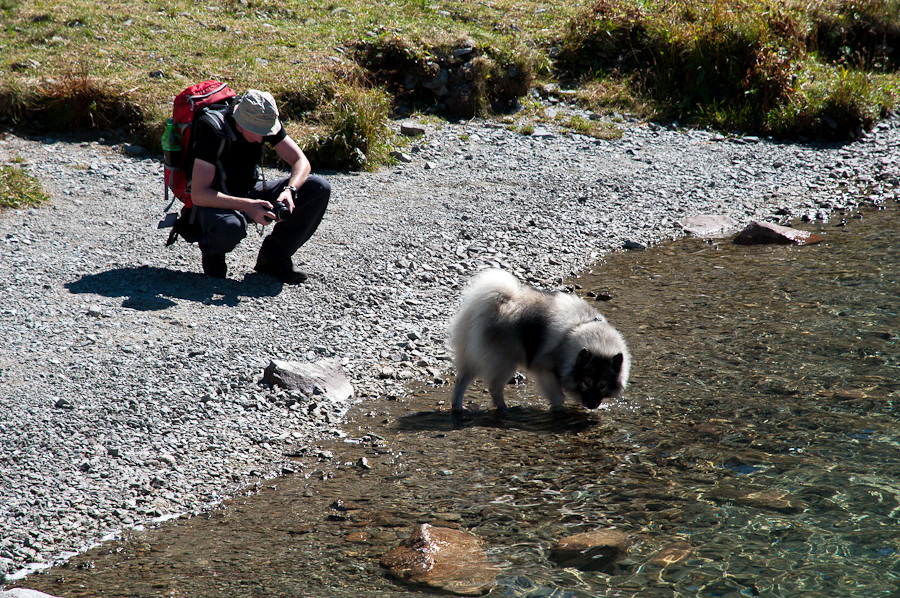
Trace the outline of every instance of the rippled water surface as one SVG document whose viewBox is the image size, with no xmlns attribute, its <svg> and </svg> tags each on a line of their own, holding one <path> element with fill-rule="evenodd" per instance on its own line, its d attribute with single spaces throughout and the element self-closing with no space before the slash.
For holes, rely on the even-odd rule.
<svg viewBox="0 0 900 598">
<path fill-rule="evenodd" d="M 413 389 L 408 396 L 372 400 L 356 408 L 347 438 L 297 456 L 297 474 L 265 483 L 255 494 L 237 498 L 206 516 L 178 520 L 101 547 L 20 584 L 70 598 L 81 596 L 405 596 L 425 594 L 387 578 L 377 561 L 406 536 L 417 521 L 459 527 L 484 538 L 490 560 L 503 569 L 493 596 L 737 596 L 871 597 L 900 595 L 900 340 L 900 215 L 895 204 L 820 227 L 828 242 L 811 246 L 736 246 L 727 241 L 686 239 L 646 251 L 616 255 L 577 280 L 579 292 L 610 291 L 614 299 L 596 304 L 630 341 L 634 357 L 632 382 L 624 399 L 590 414 L 574 408 L 554 418 L 528 383 L 510 389 L 509 404 L 518 406 L 504 419 L 496 418 L 480 385 L 468 394 L 486 410 L 456 423 L 448 416 L 449 387 Z M 564 535 L 611 527 L 627 532 L 633 540 L 629 556 L 609 571 L 591 573 L 557 567 L 546 558 L 553 543 Z M 687 557 L 667 566 L 657 557 L 661 553 Z"/>
</svg>

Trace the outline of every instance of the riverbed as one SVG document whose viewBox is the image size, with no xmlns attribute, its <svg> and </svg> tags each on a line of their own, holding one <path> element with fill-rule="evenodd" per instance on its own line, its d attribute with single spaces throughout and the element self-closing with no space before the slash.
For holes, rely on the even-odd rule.
<svg viewBox="0 0 900 598">
<path fill-rule="evenodd" d="M 491 596 L 609 596 L 896 596 L 900 582 L 900 544 L 896 533 L 900 511 L 900 424 L 896 408 L 900 389 L 900 262 L 896 232 L 900 227 L 900 211 L 893 200 L 820 223 L 797 223 L 798 227 L 824 234 L 826 242 L 807 246 L 738 246 L 725 239 L 684 238 L 643 251 L 614 253 L 567 284 L 593 303 L 627 338 L 635 360 L 626 396 L 591 413 L 574 406 L 554 416 L 526 379 L 508 390 L 509 414 L 498 418 L 482 385 L 474 385 L 467 397 L 483 409 L 459 421 L 448 415 L 450 384 L 410 383 L 408 390 L 358 404 L 332 441 L 291 453 L 296 472 L 262 483 L 201 516 L 172 520 L 152 529 L 136 530 L 16 584 L 64 597 L 175 596 L 409 596 L 426 594 L 388 577 L 378 563 L 380 556 L 401 542 L 417 522 L 461 528 L 483 538 L 489 559 L 502 570 Z M 627 557 L 602 573 L 558 568 L 548 558 L 549 549 L 562 536 L 599 529 L 618 529 L 633 541 Z"/>
</svg>

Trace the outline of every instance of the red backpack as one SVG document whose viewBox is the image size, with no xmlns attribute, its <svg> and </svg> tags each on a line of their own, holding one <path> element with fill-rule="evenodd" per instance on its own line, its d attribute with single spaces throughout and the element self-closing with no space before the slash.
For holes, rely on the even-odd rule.
<svg viewBox="0 0 900 598">
<path fill-rule="evenodd" d="M 199 117 L 210 111 L 220 111 L 232 105 L 237 94 L 225 83 L 213 80 L 208 80 L 185 89 L 174 98 L 171 122 L 167 121 L 166 129 L 163 136 L 165 196 L 167 203 L 169 191 L 187 207 L 191 207 L 190 178 L 193 166 L 192 129 Z"/>
</svg>

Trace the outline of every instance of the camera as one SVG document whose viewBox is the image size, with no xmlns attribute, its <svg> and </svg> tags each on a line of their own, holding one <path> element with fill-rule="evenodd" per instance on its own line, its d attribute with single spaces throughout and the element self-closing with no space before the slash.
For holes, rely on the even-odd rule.
<svg viewBox="0 0 900 598">
<path fill-rule="evenodd" d="M 274 221 L 279 222 L 288 219 L 290 215 L 290 211 L 286 204 L 280 201 L 272 202 L 271 212 L 275 215 Z"/>
</svg>

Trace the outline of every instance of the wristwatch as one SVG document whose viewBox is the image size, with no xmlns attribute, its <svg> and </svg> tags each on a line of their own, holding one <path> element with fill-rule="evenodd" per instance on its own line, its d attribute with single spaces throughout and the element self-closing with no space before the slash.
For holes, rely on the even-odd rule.
<svg viewBox="0 0 900 598">
<path fill-rule="evenodd" d="M 285 188 L 290 191 L 292 196 L 292 199 L 296 200 L 297 196 L 298 189 L 291 185 L 289 185 Z"/>
</svg>

